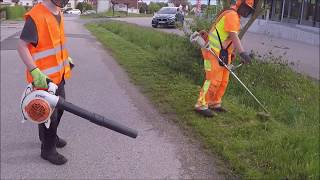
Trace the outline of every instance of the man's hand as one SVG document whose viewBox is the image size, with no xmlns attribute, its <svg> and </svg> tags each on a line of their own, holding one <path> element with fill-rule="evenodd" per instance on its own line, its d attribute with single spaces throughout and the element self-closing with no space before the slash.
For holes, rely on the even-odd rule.
<svg viewBox="0 0 320 180">
<path fill-rule="evenodd" d="M 250 64 L 252 60 L 252 57 L 246 52 L 242 52 L 241 54 L 240 52 L 241 62 L 241 63 L 246 64 Z"/>
<path fill-rule="evenodd" d="M 69 55 L 68 59 L 70 66 L 71 69 L 73 69 L 75 65 L 74 64 L 73 60 Z"/>
<path fill-rule="evenodd" d="M 46 89 L 48 88 L 47 79 L 49 79 L 46 75 L 41 72 L 39 68 L 36 68 L 30 71 L 30 72 L 33 78 L 33 86 L 35 86 L 37 88 L 42 88 Z"/>
</svg>

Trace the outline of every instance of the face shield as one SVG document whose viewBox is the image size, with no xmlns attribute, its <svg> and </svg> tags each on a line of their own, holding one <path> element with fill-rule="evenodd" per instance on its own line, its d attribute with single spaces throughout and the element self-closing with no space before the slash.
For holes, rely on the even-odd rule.
<svg viewBox="0 0 320 180">
<path fill-rule="evenodd" d="M 65 7 L 68 3 L 70 1 L 68 0 L 51 0 L 52 3 L 61 8 Z"/>
<path fill-rule="evenodd" d="M 240 16 L 244 17 L 248 17 L 249 15 L 254 13 L 254 9 L 245 3 L 243 3 L 245 2 L 241 3 L 237 10 L 237 12 Z"/>
</svg>

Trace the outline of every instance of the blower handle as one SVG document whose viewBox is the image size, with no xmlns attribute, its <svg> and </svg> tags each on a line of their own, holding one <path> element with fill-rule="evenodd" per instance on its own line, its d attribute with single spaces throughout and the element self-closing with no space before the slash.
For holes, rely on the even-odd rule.
<svg viewBox="0 0 320 180">
<path fill-rule="evenodd" d="M 136 138 L 138 134 L 139 133 L 135 130 L 127 127 L 115 121 L 111 120 L 108 119 L 98 114 L 94 113 L 91 112 L 81 108 L 71 103 L 66 101 L 62 98 L 60 96 L 56 107 L 67 111 L 71 113 L 81 117 L 88 120 L 93 123 L 99 125 L 117 132 L 130 137 L 132 138 Z"/>
</svg>

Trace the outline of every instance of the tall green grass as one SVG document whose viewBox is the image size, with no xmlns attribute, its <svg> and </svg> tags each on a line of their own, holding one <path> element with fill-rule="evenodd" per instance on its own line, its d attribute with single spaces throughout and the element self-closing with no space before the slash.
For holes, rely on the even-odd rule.
<svg viewBox="0 0 320 180">
<path fill-rule="evenodd" d="M 203 65 L 199 49 L 189 43 L 187 39 L 175 35 L 162 33 L 151 29 L 118 22 L 111 22 L 102 24 L 87 24 L 88 29 L 101 41 L 104 46 L 112 51 L 113 55 L 126 70 L 137 85 L 143 87 L 143 91 L 154 103 L 162 113 L 174 113 L 178 117 L 173 119 L 178 123 L 192 128 L 199 138 L 208 149 L 224 158 L 231 169 L 245 179 L 319 179 L 319 82 L 314 81 L 295 73 L 282 63 L 275 62 L 271 63 L 266 63 L 259 61 L 254 61 L 252 65 L 248 65 L 239 69 L 237 73 L 242 80 L 253 92 L 257 97 L 267 105 L 268 110 L 272 112 L 272 117 L 266 121 L 258 119 L 255 115 L 257 111 L 261 110 L 244 89 L 231 77 L 224 101 L 224 105 L 231 111 L 225 114 L 221 114 L 211 119 L 203 118 L 194 113 L 193 108 L 203 81 Z"/>
</svg>

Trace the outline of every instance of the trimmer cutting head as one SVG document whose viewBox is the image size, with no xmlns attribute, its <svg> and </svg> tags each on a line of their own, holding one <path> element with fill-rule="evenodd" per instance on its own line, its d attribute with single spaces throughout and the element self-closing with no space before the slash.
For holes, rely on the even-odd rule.
<svg viewBox="0 0 320 180">
<path fill-rule="evenodd" d="M 267 121 L 265 120 L 269 120 L 270 116 L 271 117 L 270 113 L 264 112 L 259 112 L 256 114 L 259 119 Z"/>
</svg>

